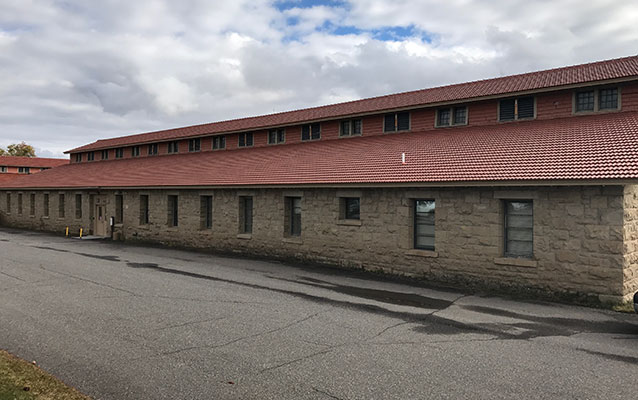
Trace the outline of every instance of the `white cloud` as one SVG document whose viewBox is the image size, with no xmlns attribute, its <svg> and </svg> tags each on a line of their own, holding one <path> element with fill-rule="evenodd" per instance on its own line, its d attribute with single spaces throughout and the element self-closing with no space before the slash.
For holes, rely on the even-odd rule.
<svg viewBox="0 0 638 400">
<path fill-rule="evenodd" d="M 0 7 L 0 146 L 24 140 L 47 154 L 57 154 L 95 139 L 285 110 L 464 81 L 635 54 L 638 47 L 638 6 L 632 1 L 527 1 L 449 0 L 445 2 L 429 0 L 352 0 L 345 5 L 336 1 L 305 8 L 302 0 L 281 12 L 272 0 L 239 0 L 231 2 L 149 0 L 142 2 L 105 0 L 98 3 L 75 0 L 3 0 Z M 403 28 L 386 35 L 388 28 Z"/>
</svg>

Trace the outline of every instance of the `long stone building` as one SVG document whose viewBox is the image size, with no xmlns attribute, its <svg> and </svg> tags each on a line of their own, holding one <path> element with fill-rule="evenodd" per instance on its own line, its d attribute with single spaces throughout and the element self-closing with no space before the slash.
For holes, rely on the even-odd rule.
<svg viewBox="0 0 638 400">
<path fill-rule="evenodd" d="M 301 110 L 101 140 L 69 151 L 71 164 L 16 179 L 0 187 L 0 223 L 6 226 L 62 232 L 65 227 L 128 241 L 153 242 L 215 251 L 387 271 L 439 281 L 515 287 L 596 298 L 614 302 L 628 300 L 638 289 L 638 56 L 397 94 Z"/>
</svg>

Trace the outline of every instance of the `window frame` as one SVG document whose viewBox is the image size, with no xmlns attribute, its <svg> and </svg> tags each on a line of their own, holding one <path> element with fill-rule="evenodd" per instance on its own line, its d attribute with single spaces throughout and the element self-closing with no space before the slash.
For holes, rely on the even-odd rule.
<svg viewBox="0 0 638 400">
<path fill-rule="evenodd" d="M 76 153 L 75 156 L 75 162 L 77 163 L 81 163 L 82 161 L 82 153 Z"/>
<path fill-rule="evenodd" d="M 91 152 L 87 152 L 87 161 L 95 161 L 95 152 L 93 151 L 89 151 Z"/>
<path fill-rule="evenodd" d="M 115 158 L 118 159 L 124 158 L 124 148 L 122 147 L 115 149 Z"/>
<path fill-rule="evenodd" d="M 66 213 L 65 194 L 63 193 L 59 193 L 58 196 L 58 218 L 62 219 L 65 218 Z"/>
<path fill-rule="evenodd" d="M 413 248 L 419 250 L 436 251 L 436 199 L 431 198 L 429 199 L 414 199 L 412 204 L 413 208 Z M 432 212 L 434 221 L 431 225 L 433 228 L 434 233 L 430 236 L 429 234 L 421 235 L 420 236 L 432 237 L 433 245 L 431 246 L 419 246 L 418 243 L 418 225 L 418 202 L 434 202 L 434 208 Z"/>
<path fill-rule="evenodd" d="M 167 154 L 175 154 L 179 153 L 179 141 L 177 140 L 173 141 L 169 141 L 167 147 Z"/>
<path fill-rule="evenodd" d="M 148 144 L 147 150 L 148 154 L 148 156 L 155 156 L 159 154 L 159 147 L 158 143 L 150 143 L 152 144 Z"/>
<path fill-rule="evenodd" d="M 302 233 L 302 196 L 287 196 L 284 198 L 285 202 L 285 206 L 284 227 L 285 225 L 284 237 L 289 238 L 297 238 L 301 237 Z"/>
<path fill-rule="evenodd" d="M 197 152 L 201 151 L 201 138 L 190 138 L 188 142 L 188 152 Z"/>
<path fill-rule="evenodd" d="M 148 194 L 139 194 L 139 207 L 140 211 L 139 220 L 139 225 L 148 225 L 150 222 L 150 200 Z"/>
<path fill-rule="evenodd" d="M 503 256 L 509 258 L 534 259 L 534 199 L 505 199 L 502 201 L 503 211 Z M 531 228 L 525 228 L 531 230 L 531 253 L 527 254 L 521 254 L 513 253 L 508 250 L 508 233 L 509 229 L 508 224 L 508 203 L 526 203 L 531 204 Z M 517 229 L 524 229 L 522 228 L 514 228 Z"/>
<path fill-rule="evenodd" d="M 361 221 L 361 196 L 344 196 L 339 198 L 339 219 L 345 221 Z M 348 203 L 356 200 L 358 203 L 358 212 L 355 216 L 349 212 Z"/>
<path fill-rule="evenodd" d="M 254 197 L 250 195 L 240 195 L 239 198 L 239 233 L 241 234 L 252 235 L 253 231 L 254 221 Z M 250 204 L 250 208 L 248 211 L 248 204 Z"/>
<path fill-rule="evenodd" d="M 498 100 L 497 105 L 497 121 L 500 123 L 505 123 L 509 122 L 520 121 L 533 120 L 537 118 L 537 96 L 533 95 L 526 95 L 522 96 L 503 98 Z M 518 113 L 518 103 L 519 99 L 526 98 L 530 98 L 530 96 L 533 100 L 533 116 L 529 117 L 519 118 Z M 514 119 L 501 119 L 501 102 L 509 100 L 514 100 Z"/>
<path fill-rule="evenodd" d="M 22 215 L 23 213 L 23 193 L 18 193 L 17 198 L 17 213 L 18 215 Z"/>
<path fill-rule="evenodd" d="M 75 196 L 75 218 L 77 219 L 81 219 L 83 214 L 82 205 L 82 194 L 76 193 Z"/>
<path fill-rule="evenodd" d="M 30 167 L 18 167 L 18 173 L 21 174 L 30 174 Z"/>
<path fill-rule="evenodd" d="M 347 119 L 339 121 L 339 138 L 345 138 L 357 136 L 363 136 L 363 118 L 353 118 L 351 119 Z M 359 132 L 355 134 L 355 122 L 359 121 Z M 348 133 L 344 133 L 344 124 L 347 124 L 349 129 Z"/>
<path fill-rule="evenodd" d="M 200 230 L 211 230 L 213 227 L 213 195 L 200 195 Z"/>
<path fill-rule="evenodd" d="M 29 207 L 30 209 L 29 214 L 32 218 L 33 217 L 35 216 L 35 211 L 36 195 L 35 193 L 30 193 L 30 201 Z"/>
<path fill-rule="evenodd" d="M 455 106 L 443 107 L 436 110 L 435 119 L 435 127 L 438 128 L 445 127 L 464 126 L 468 125 L 469 121 L 469 109 L 467 105 L 463 105 L 461 106 Z M 455 115 L 456 111 L 461 109 L 465 109 L 465 117 L 464 122 L 460 123 L 455 123 Z M 440 124 L 440 115 L 441 111 L 445 111 L 449 111 L 449 120 L 448 124 Z"/>
<path fill-rule="evenodd" d="M 48 218 L 50 215 L 50 204 L 49 193 L 44 193 L 43 196 L 43 216 L 44 218 Z"/>
<path fill-rule="evenodd" d="M 109 150 L 107 149 L 103 150 L 101 150 L 101 160 L 108 160 L 109 158 Z"/>
<path fill-rule="evenodd" d="M 179 227 L 179 196 L 176 194 L 167 195 L 167 223 L 168 227 Z"/>
<path fill-rule="evenodd" d="M 398 112 L 385 113 L 382 120 L 383 124 L 383 133 L 389 133 L 404 132 L 411 131 L 411 111 L 396 111 Z M 405 129 L 399 129 L 399 114 L 407 114 L 408 118 L 408 127 Z M 394 117 L 394 130 L 389 130 L 385 128 L 387 128 L 386 119 L 393 114 Z"/>
<path fill-rule="evenodd" d="M 123 194 L 120 193 L 115 195 L 115 214 L 114 223 L 117 224 L 123 224 L 124 218 L 124 198 Z"/>
<path fill-rule="evenodd" d="M 580 88 L 573 91 L 572 100 L 572 114 L 577 115 L 584 115 L 594 113 L 617 112 L 622 110 L 622 89 L 620 85 L 616 86 L 600 86 L 596 87 Z M 616 89 L 617 93 L 617 108 L 610 108 L 600 109 L 600 90 Z M 594 96 L 594 110 L 578 110 L 577 105 L 578 93 L 593 92 Z"/>
<path fill-rule="evenodd" d="M 286 133 L 284 128 L 275 128 L 277 129 L 272 129 L 268 130 L 267 135 L 267 141 L 269 145 L 285 144 L 285 139 Z M 271 140 L 272 135 L 274 135 L 274 140 Z"/>
<path fill-rule="evenodd" d="M 253 147 L 254 145 L 254 132 L 240 132 L 238 135 L 238 148 L 242 148 Z"/>
<path fill-rule="evenodd" d="M 315 122 L 313 123 L 309 123 L 301 125 L 301 141 L 304 142 L 321 140 L 321 136 L 322 130 L 321 122 Z M 306 135 L 305 130 L 307 130 L 307 137 L 303 138 Z M 318 129 L 313 129 L 316 127 Z"/>
<path fill-rule="evenodd" d="M 141 153 L 141 150 L 139 145 L 135 146 L 132 146 L 131 149 L 131 157 L 139 157 Z"/>
<path fill-rule="evenodd" d="M 211 143 L 212 150 L 222 150 L 226 148 L 226 135 L 218 135 L 212 137 Z"/>
</svg>

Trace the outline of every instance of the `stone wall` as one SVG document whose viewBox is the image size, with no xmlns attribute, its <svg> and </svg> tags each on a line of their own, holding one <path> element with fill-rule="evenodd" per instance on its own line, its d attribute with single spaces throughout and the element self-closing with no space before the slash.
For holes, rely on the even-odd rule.
<svg viewBox="0 0 638 400">
<path fill-rule="evenodd" d="M 630 300 L 635 292 L 638 291 L 638 185 L 626 185 L 624 191 L 624 227 L 623 231 L 624 243 L 624 253 L 623 268 L 624 280 L 623 293 L 626 300 Z"/>
<path fill-rule="evenodd" d="M 324 189 L 286 190 L 280 189 L 230 190 L 124 190 L 124 219 L 115 228 L 116 236 L 132 241 L 158 242 L 172 245 L 208 249 L 212 251 L 374 269 L 449 282 L 459 282 L 501 286 L 521 286 L 564 293 L 594 295 L 603 300 L 618 301 L 626 297 L 638 284 L 636 261 L 638 254 L 637 212 L 635 206 L 636 189 L 632 186 L 599 186 L 571 187 L 500 188 L 457 188 L 417 189 L 395 188 L 350 190 Z M 6 192 L 0 192 L 0 209 L 6 225 L 62 232 L 67 225 L 75 232 L 81 227 L 92 229 L 89 211 L 89 193 L 83 193 L 84 212 L 82 218 L 75 218 L 74 192 L 66 191 L 66 218 L 57 218 L 57 192 L 50 192 L 50 217 L 43 217 L 41 208 L 43 192 L 36 192 L 36 213 L 30 217 L 28 204 L 23 205 L 23 215 L 16 215 L 17 191 L 12 191 L 13 211 L 6 214 Z M 504 229 L 504 199 L 532 199 L 534 206 L 534 259 L 515 259 L 503 257 Z M 413 244 L 413 199 L 431 199 L 435 201 L 435 251 L 415 250 Z M 285 225 L 286 196 L 302 197 L 302 235 L 290 238 Z M 252 234 L 239 234 L 239 196 L 253 195 L 254 217 Z M 341 197 L 361 197 L 361 220 L 341 220 L 339 210 Z M 213 195 L 213 229 L 202 229 L 199 197 L 203 195 Z M 168 195 L 179 195 L 179 226 L 168 227 Z M 100 201 L 107 205 L 107 216 L 115 215 L 115 192 L 93 193 L 93 202 Z M 149 224 L 140 224 L 140 194 L 149 195 Z M 29 202 L 29 191 L 24 191 L 23 202 Z"/>
</svg>

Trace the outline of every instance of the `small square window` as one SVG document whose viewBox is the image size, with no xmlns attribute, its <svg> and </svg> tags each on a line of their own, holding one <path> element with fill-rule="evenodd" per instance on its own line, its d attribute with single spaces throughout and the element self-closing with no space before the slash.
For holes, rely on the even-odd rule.
<svg viewBox="0 0 638 400">
<path fill-rule="evenodd" d="M 406 130 L 410 129 L 410 112 L 399 112 L 397 113 L 392 113 L 384 115 L 384 132 L 393 132 Z"/>
<path fill-rule="evenodd" d="M 437 125 L 440 126 L 446 126 L 450 125 L 450 116 L 451 112 L 449 108 L 445 109 L 442 109 L 438 110 L 438 118 Z"/>
<path fill-rule="evenodd" d="M 238 145 L 238 147 L 249 147 L 253 146 L 253 132 L 245 132 L 239 134 Z"/>
<path fill-rule="evenodd" d="M 119 148 L 115 149 L 115 158 L 123 158 L 124 149 L 122 148 Z"/>
<path fill-rule="evenodd" d="M 350 120 L 341 121 L 340 126 L 340 136 L 342 137 L 353 136 L 357 136 L 362 134 L 362 119 L 354 119 Z"/>
<path fill-rule="evenodd" d="M 268 132 L 268 144 L 280 144 L 285 142 L 285 133 L 284 129 L 273 129 Z"/>
<path fill-rule="evenodd" d="M 465 107 L 455 107 L 454 110 L 453 119 L 453 123 L 454 125 L 458 125 L 467 124 L 467 107 L 463 106 Z"/>
<path fill-rule="evenodd" d="M 75 162 L 78 162 L 76 163 L 82 162 L 82 153 L 76 153 L 75 156 Z"/>
<path fill-rule="evenodd" d="M 510 121 L 522 119 L 530 119 L 535 117 L 535 102 L 534 97 L 519 97 L 521 98 L 499 100 L 499 121 Z"/>
<path fill-rule="evenodd" d="M 314 123 L 310 124 L 307 124 L 302 126 L 302 141 L 315 140 L 316 140 L 320 139 L 321 135 L 321 128 L 320 123 Z"/>
<path fill-rule="evenodd" d="M 224 149 L 226 146 L 226 138 L 225 134 L 220 136 L 214 136 L 212 142 L 212 146 L 213 150 Z"/>
<path fill-rule="evenodd" d="M 104 160 L 108 160 L 109 156 L 109 151 L 107 150 L 102 150 L 101 153 L 101 159 Z"/>
<path fill-rule="evenodd" d="M 179 142 L 177 141 L 172 141 L 168 143 L 168 152 L 169 154 L 178 153 L 179 151 Z"/>
<path fill-rule="evenodd" d="M 601 89 L 599 92 L 599 110 L 618 109 L 618 88 L 610 88 L 608 89 Z"/>
<path fill-rule="evenodd" d="M 194 139 L 190 139 L 189 142 L 189 152 L 196 152 L 200 151 L 201 147 L 201 140 L 200 138 L 196 138 Z"/>
<path fill-rule="evenodd" d="M 95 152 L 92 151 L 87 153 L 87 161 L 94 161 L 95 157 Z"/>
<path fill-rule="evenodd" d="M 585 111 L 594 111 L 595 101 L 594 97 L 595 97 L 593 89 L 590 91 L 576 92 L 576 112 Z"/>
<path fill-rule="evenodd" d="M 133 146 L 131 149 L 131 156 L 134 157 L 139 157 L 140 155 L 140 146 Z"/>
<path fill-rule="evenodd" d="M 152 144 L 149 144 L 148 147 L 148 155 L 157 155 L 158 153 L 158 144 L 156 143 Z"/>
</svg>

